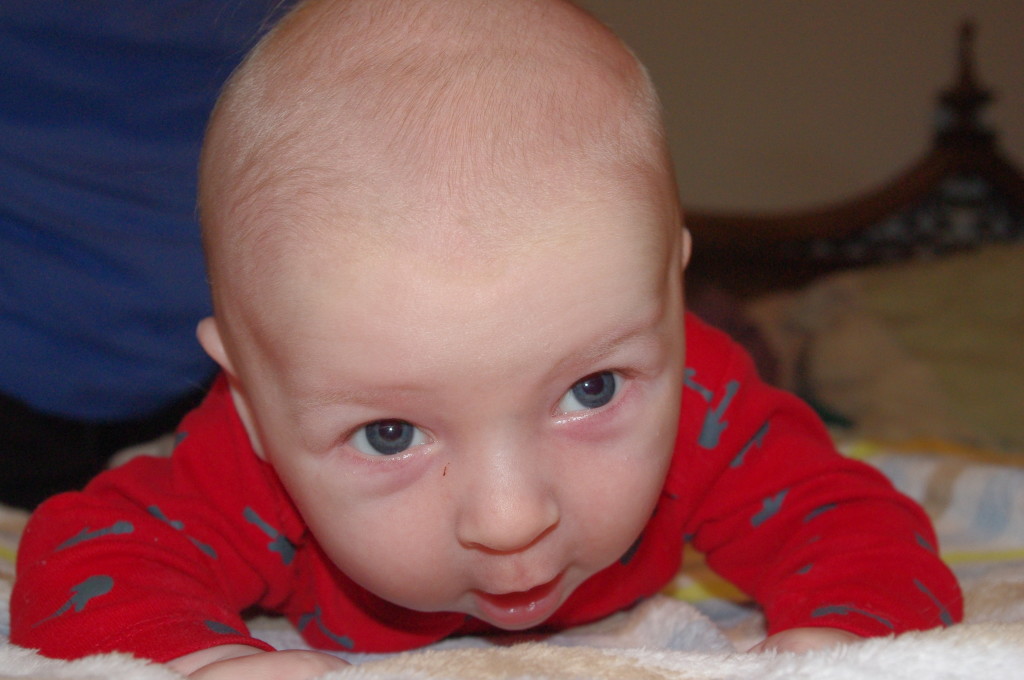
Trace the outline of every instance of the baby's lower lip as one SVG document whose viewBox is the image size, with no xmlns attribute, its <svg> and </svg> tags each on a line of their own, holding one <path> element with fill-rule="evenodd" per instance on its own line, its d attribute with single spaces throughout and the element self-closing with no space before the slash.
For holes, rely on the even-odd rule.
<svg viewBox="0 0 1024 680">
<path fill-rule="evenodd" d="M 561 602 L 561 590 L 562 574 L 550 581 L 525 591 L 500 594 L 493 594 L 475 590 L 474 595 L 482 618 L 496 626 L 508 630 L 521 630 L 540 624 L 553 614 Z"/>
</svg>

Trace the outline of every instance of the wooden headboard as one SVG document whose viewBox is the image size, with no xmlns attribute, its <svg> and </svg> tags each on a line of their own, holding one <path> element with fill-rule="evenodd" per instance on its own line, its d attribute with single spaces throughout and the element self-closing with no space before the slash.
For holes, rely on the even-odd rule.
<svg viewBox="0 0 1024 680">
<path fill-rule="evenodd" d="M 695 250 L 688 276 L 690 286 L 697 288 L 709 284 L 743 298 L 776 289 L 799 286 L 826 272 L 886 262 L 936 256 L 992 242 L 1024 240 L 1024 175 L 1000 152 L 995 135 L 980 122 L 980 111 L 993 97 L 975 78 L 972 23 L 966 21 L 960 30 L 959 76 L 954 85 L 939 96 L 938 124 L 931 149 L 892 182 L 850 201 L 819 210 L 774 215 L 687 213 L 686 222 L 694 237 Z"/>
</svg>

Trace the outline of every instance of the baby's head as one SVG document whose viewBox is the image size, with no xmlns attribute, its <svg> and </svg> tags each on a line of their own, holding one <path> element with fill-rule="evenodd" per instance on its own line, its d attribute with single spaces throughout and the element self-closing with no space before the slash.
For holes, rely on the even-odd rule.
<svg viewBox="0 0 1024 680">
<path fill-rule="evenodd" d="M 234 400 L 258 454 L 272 464 L 324 550 L 349 577 L 380 597 L 414 610 L 465 612 L 512 630 L 546 620 L 584 579 L 619 559 L 637 539 L 659 496 L 674 442 L 682 377 L 682 272 L 689 250 L 653 90 L 639 63 L 605 27 L 572 5 L 556 0 L 324 0 L 304 3 L 263 40 L 229 82 L 211 122 L 202 160 L 200 204 L 216 315 L 200 324 L 200 340 L 229 376 Z"/>
</svg>

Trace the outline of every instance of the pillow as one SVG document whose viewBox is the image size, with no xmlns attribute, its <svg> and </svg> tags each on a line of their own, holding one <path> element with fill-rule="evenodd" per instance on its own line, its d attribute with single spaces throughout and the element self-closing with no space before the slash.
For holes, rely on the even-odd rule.
<svg viewBox="0 0 1024 680">
<path fill-rule="evenodd" d="M 1024 244 L 1006 244 L 925 261 L 889 265 L 833 274 L 798 292 L 773 294 L 750 303 L 748 310 L 774 348 L 779 364 L 780 382 L 823 410 L 848 420 L 856 434 L 887 439 L 927 437 L 949 438 L 978 446 L 1024 452 Z"/>
</svg>

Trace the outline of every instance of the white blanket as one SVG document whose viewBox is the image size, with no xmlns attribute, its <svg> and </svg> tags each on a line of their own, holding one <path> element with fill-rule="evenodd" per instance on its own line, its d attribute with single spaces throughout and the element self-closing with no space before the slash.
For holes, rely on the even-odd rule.
<svg viewBox="0 0 1024 680">
<path fill-rule="evenodd" d="M 660 596 L 625 614 L 590 629 L 567 632 L 542 642 L 522 642 L 506 645 L 488 643 L 478 639 L 451 641 L 430 649 L 382 657 L 355 658 L 353 668 L 323 676 L 332 679 L 396 680 L 579 679 L 587 678 L 705 680 L 753 680 L 814 679 L 834 680 L 931 679 L 1010 680 L 1024 677 L 1024 623 L 968 623 L 945 629 L 870 640 L 854 645 L 801 654 L 750 654 L 737 652 L 719 628 L 689 604 Z M 0 648 L 0 679 L 69 680 L 167 680 L 180 677 L 164 668 L 122 655 L 105 655 L 69 662 L 49 660 L 12 646 Z M 287 642 L 289 635 L 277 635 L 277 642 Z"/>
</svg>

